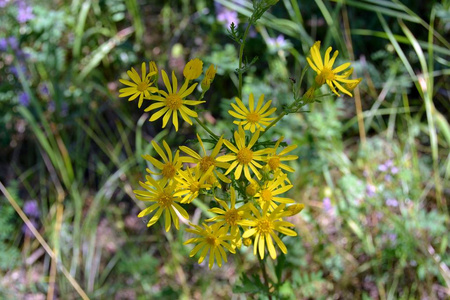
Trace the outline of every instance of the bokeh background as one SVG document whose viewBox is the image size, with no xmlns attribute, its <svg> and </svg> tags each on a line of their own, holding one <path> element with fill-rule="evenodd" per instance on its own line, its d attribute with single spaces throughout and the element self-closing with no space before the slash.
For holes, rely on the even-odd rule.
<svg viewBox="0 0 450 300">
<path fill-rule="evenodd" d="M 149 115 L 138 109 L 137 104 L 118 97 L 119 78 L 126 78 L 126 69 L 139 68 L 142 61 L 155 60 L 159 66 L 181 74 L 185 63 L 194 56 L 218 66 L 218 74 L 206 98 L 207 102 L 200 116 L 214 125 L 216 133 L 229 132 L 231 118 L 227 113 L 230 101 L 237 93 L 237 46 L 226 34 L 230 22 L 244 26 L 253 6 L 249 0 L 178 0 L 154 1 L 134 0 L 64 1 L 0 0 L 0 262 L 0 299 L 78 299 L 77 285 L 92 299 L 232 299 L 258 298 L 247 279 L 259 274 L 258 263 L 250 248 L 244 248 L 221 269 L 210 270 L 187 256 L 190 248 L 182 245 L 187 236 L 184 230 L 166 233 L 159 223 L 149 229 L 136 215 L 145 205 L 136 200 L 132 192 L 143 178 L 146 165 L 141 154 L 153 154 L 150 140 L 167 140 L 172 147 L 186 144 L 200 128 L 183 126 L 177 134 L 171 127 L 161 130 L 161 124 L 148 122 Z M 276 280 L 276 270 L 282 270 L 281 296 L 287 299 L 446 299 L 450 298 L 449 204 L 450 192 L 449 59 L 450 1 L 372 0 L 280 0 L 252 29 L 245 51 L 247 58 L 259 58 L 244 76 L 244 95 L 264 93 L 281 111 L 292 99 L 290 78 L 298 80 L 310 47 L 317 40 L 340 51 L 339 62 L 352 61 L 357 76 L 364 78 L 353 98 L 326 96 L 300 113 L 289 115 L 268 133 L 266 137 L 284 136 L 289 143 L 298 145 L 290 197 L 307 206 L 293 221 L 299 237 L 285 239 L 289 255 L 279 257 L 278 263 L 269 262 L 269 276 Z M 204 212 L 204 206 L 190 205 L 188 210 L 194 223 Z M 44 240 L 38 240 L 22 219 L 25 214 Z M 314 81 L 314 73 L 309 69 L 302 86 L 302 92 Z"/>
</svg>

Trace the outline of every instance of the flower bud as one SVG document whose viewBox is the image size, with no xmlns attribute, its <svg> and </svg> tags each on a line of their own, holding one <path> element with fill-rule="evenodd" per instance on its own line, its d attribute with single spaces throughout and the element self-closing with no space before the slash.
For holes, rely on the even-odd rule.
<svg viewBox="0 0 450 300">
<path fill-rule="evenodd" d="M 203 63 L 200 59 L 196 58 L 194 59 L 189 61 L 186 65 L 183 71 L 183 73 L 184 77 L 188 80 L 193 80 L 198 78 L 201 74 L 203 70 Z"/>
<path fill-rule="evenodd" d="M 149 71 L 150 81 L 153 82 L 157 82 L 158 80 L 158 69 L 156 63 L 154 61 L 150 61 L 149 66 Z"/>
<path fill-rule="evenodd" d="M 243 244 L 247 247 L 251 246 L 252 242 L 252 239 L 250 238 L 244 238 L 243 240 Z"/>
</svg>

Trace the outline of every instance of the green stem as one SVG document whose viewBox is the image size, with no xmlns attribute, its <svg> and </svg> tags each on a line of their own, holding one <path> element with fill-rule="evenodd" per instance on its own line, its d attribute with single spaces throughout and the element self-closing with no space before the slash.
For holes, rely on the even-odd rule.
<svg viewBox="0 0 450 300">
<path fill-rule="evenodd" d="M 206 130 L 216 141 L 219 140 L 219 137 L 210 130 L 198 117 L 194 117 L 194 118 L 198 124 Z"/>
<path fill-rule="evenodd" d="M 269 299 L 272 300 L 272 295 L 270 293 L 270 289 L 268 276 L 266 271 L 265 264 L 264 264 L 262 259 L 259 259 L 260 265 L 261 270 L 263 275 L 264 281 L 265 286 L 266 284 L 267 290 L 267 294 Z"/>
<path fill-rule="evenodd" d="M 252 24 L 252 22 L 250 19 L 243 36 L 240 44 L 239 57 L 239 74 L 238 72 L 239 80 L 239 87 L 238 91 L 239 99 L 242 99 L 242 87 L 243 83 L 242 70 L 242 66 L 243 54 L 245 43 L 246 38 L 249 32 L 249 30 Z"/>
</svg>

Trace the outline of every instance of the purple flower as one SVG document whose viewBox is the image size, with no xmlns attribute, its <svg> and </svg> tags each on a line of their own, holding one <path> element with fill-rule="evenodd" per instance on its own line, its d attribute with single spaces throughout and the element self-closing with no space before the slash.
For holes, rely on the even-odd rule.
<svg viewBox="0 0 450 300">
<path fill-rule="evenodd" d="M 398 205 L 398 201 L 394 198 L 387 198 L 385 202 L 387 206 L 393 207 L 397 207 Z"/>
<path fill-rule="evenodd" d="M 388 174 L 386 174 L 384 178 L 385 182 L 391 182 L 392 180 L 392 176 Z"/>
<path fill-rule="evenodd" d="M 23 209 L 24 213 L 29 217 L 39 217 L 40 214 L 38 204 L 36 200 L 27 200 L 24 204 Z"/>
<path fill-rule="evenodd" d="M 30 102 L 30 96 L 25 92 L 20 92 L 18 96 L 18 100 L 20 104 L 26 107 L 29 106 Z"/>
<path fill-rule="evenodd" d="M 371 198 L 375 196 L 376 194 L 376 188 L 375 186 L 371 184 L 367 184 L 366 187 L 366 192 L 367 196 Z"/>
<path fill-rule="evenodd" d="M 392 233 L 388 234 L 388 236 L 389 240 L 393 243 L 395 243 L 397 239 L 397 234 L 393 233 Z"/>
<path fill-rule="evenodd" d="M 384 164 L 382 164 L 378 166 L 378 170 L 381 172 L 386 172 L 388 170 L 388 166 Z"/>
<path fill-rule="evenodd" d="M 329 197 L 325 197 L 323 200 L 323 209 L 326 213 L 330 213 L 333 209 L 333 207 L 331 201 Z"/>
<path fill-rule="evenodd" d="M 287 46 L 287 42 L 284 37 L 283 35 L 278 35 L 278 37 L 276 38 L 268 38 L 267 42 L 269 46 L 277 49 L 281 49 Z"/>
<path fill-rule="evenodd" d="M 218 6 L 218 10 L 217 19 L 218 21 L 226 24 L 228 29 L 230 27 L 233 22 L 236 27 L 239 23 L 238 15 L 236 11 L 232 11 L 225 8 L 221 6 Z"/>
<path fill-rule="evenodd" d="M 0 8 L 6 7 L 6 6 L 10 0 L 0 0 Z"/>
<path fill-rule="evenodd" d="M 393 166 L 390 171 L 392 172 L 390 173 L 394 175 L 398 173 L 399 169 L 397 167 Z"/>
<path fill-rule="evenodd" d="M 32 7 L 27 5 L 28 4 L 24 1 L 20 1 L 18 4 L 18 11 L 17 20 L 18 22 L 23 24 L 32 19 L 35 17 L 32 12 Z"/>
</svg>

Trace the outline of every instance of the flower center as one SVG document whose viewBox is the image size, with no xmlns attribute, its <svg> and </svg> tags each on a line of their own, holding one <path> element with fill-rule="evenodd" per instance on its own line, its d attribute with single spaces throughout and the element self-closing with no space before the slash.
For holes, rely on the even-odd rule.
<svg viewBox="0 0 450 300">
<path fill-rule="evenodd" d="M 216 237 L 212 235 L 208 235 L 208 237 L 206 237 L 205 242 L 214 247 L 219 245 L 220 243 L 220 242 Z"/>
<path fill-rule="evenodd" d="M 260 118 L 259 114 L 254 112 L 249 112 L 251 113 L 247 114 L 247 120 L 252 123 L 257 123 L 260 119 Z"/>
<path fill-rule="evenodd" d="M 177 94 L 171 94 L 167 96 L 166 101 L 166 105 L 169 109 L 174 110 L 178 110 L 182 105 L 182 101 L 181 97 Z"/>
<path fill-rule="evenodd" d="M 215 160 L 209 156 L 204 156 L 200 161 L 200 170 L 204 173 L 213 165 L 215 164 Z"/>
<path fill-rule="evenodd" d="M 262 201 L 266 202 L 270 202 L 272 199 L 272 194 L 270 190 L 266 189 L 262 191 L 261 192 L 261 197 Z"/>
<path fill-rule="evenodd" d="M 171 162 L 167 162 L 164 166 L 162 170 L 162 173 L 163 177 L 168 178 L 170 179 L 174 177 L 176 173 L 176 170 L 174 166 Z"/>
<path fill-rule="evenodd" d="M 198 192 L 200 188 L 200 184 L 197 180 L 196 182 L 192 182 L 190 186 L 190 191 L 193 193 Z"/>
<path fill-rule="evenodd" d="M 264 219 L 259 220 L 256 227 L 259 233 L 268 233 L 272 232 L 272 230 L 273 226 L 271 221 L 267 218 L 262 218 Z"/>
<path fill-rule="evenodd" d="M 249 149 L 246 147 L 243 148 L 238 151 L 237 156 L 237 160 L 238 160 L 240 164 L 247 164 L 252 161 L 253 156 L 253 152 Z"/>
<path fill-rule="evenodd" d="M 324 84 L 326 81 L 327 80 L 333 80 L 335 79 L 335 75 L 331 69 L 327 68 L 323 68 L 320 74 L 316 76 L 315 81 L 320 85 Z"/>
<path fill-rule="evenodd" d="M 230 226 L 235 226 L 237 221 L 241 219 L 239 215 L 237 210 L 235 209 L 231 209 L 226 212 L 224 217 L 227 224 L 232 225 Z"/>
<path fill-rule="evenodd" d="M 280 164 L 280 158 L 277 156 L 273 156 L 275 157 L 271 157 L 268 161 L 268 165 L 269 167 L 272 171 L 278 169 L 278 168 Z"/>
<path fill-rule="evenodd" d="M 141 92 L 143 92 L 148 89 L 148 86 L 147 82 L 143 82 L 145 81 L 138 83 L 137 86 L 137 90 Z"/>
<path fill-rule="evenodd" d="M 158 200 L 158 204 L 163 208 L 167 208 L 171 206 L 173 202 L 173 196 L 170 194 L 166 192 L 163 192 L 159 195 Z"/>
</svg>

